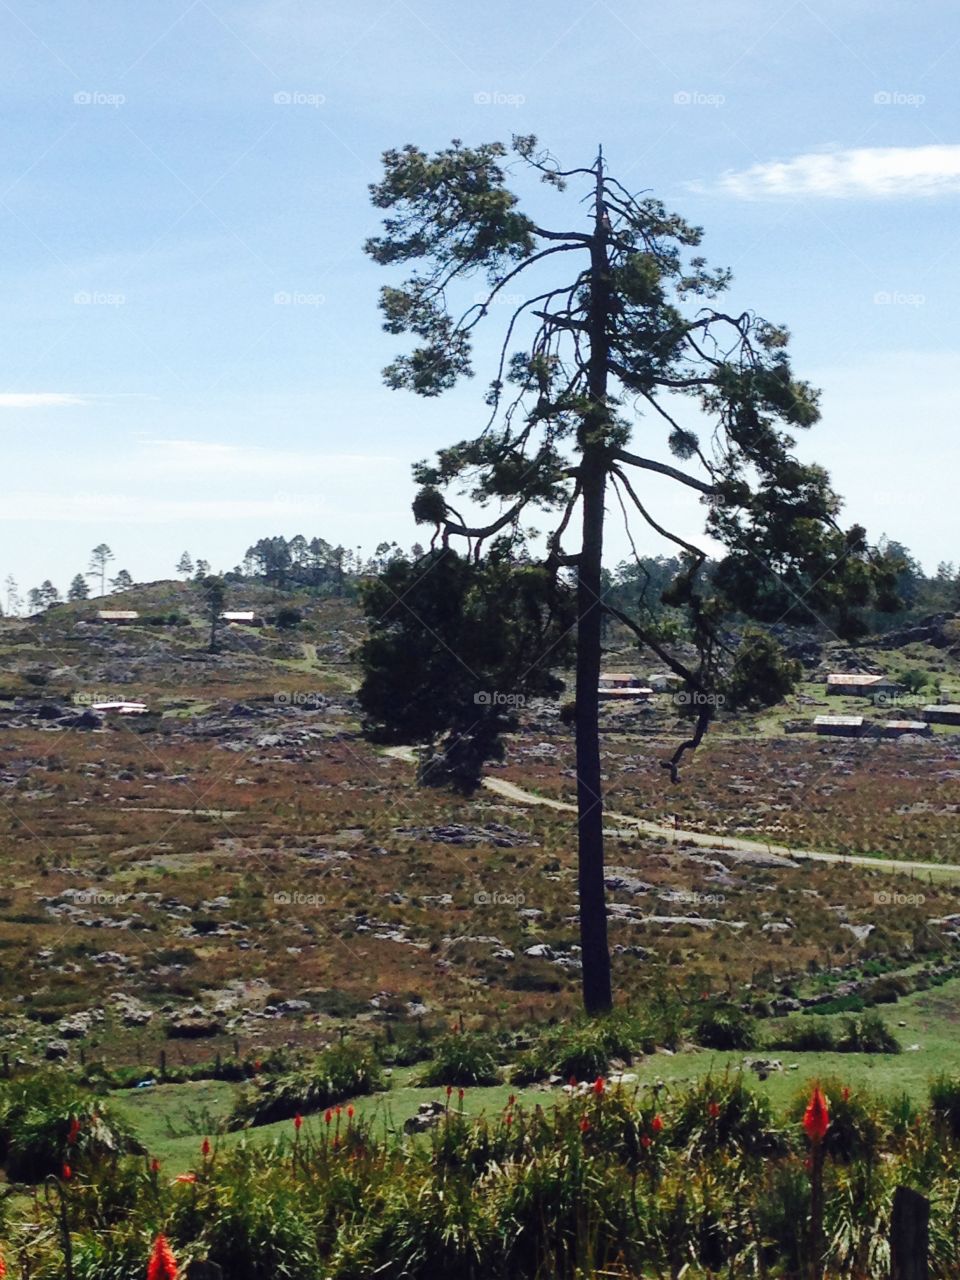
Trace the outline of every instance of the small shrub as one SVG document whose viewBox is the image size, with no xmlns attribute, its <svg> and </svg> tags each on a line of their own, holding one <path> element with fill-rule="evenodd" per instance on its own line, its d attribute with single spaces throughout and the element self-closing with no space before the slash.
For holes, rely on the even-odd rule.
<svg viewBox="0 0 960 1280">
<path fill-rule="evenodd" d="M 845 1018 L 843 1034 L 838 1038 L 836 1047 L 839 1052 L 874 1053 L 886 1053 L 897 1054 L 901 1052 L 901 1045 L 877 1012 L 866 1012 L 862 1016 Z"/>
<path fill-rule="evenodd" d="M 789 1019 L 781 1029 L 773 1033 L 768 1043 L 768 1049 L 798 1052 L 830 1052 L 836 1050 L 836 1037 L 832 1026 L 825 1019 Z"/>
<path fill-rule="evenodd" d="M 426 1086 L 442 1086 L 451 1085 L 468 1086 L 491 1085 L 500 1082 L 500 1072 L 497 1064 L 494 1045 L 488 1037 L 471 1033 L 455 1033 L 440 1038 L 434 1047 L 432 1059 L 418 1082 Z"/>
<path fill-rule="evenodd" d="M 65 1073 L 49 1071 L 10 1081 L 0 1089 L 0 1158 L 6 1166 L 8 1178 L 14 1181 L 36 1182 L 50 1174 L 59 1172 L 69 1149 L 73 1163 L 142 1150 L 126 1126 L 114 1116 L 97 1095 L 77 1083 Z"/>
<path fill-rule="evenodd" d="M 243 1093 L 237 1101 L 229 1123 L 231 1129 L 267 1124 L 320 1110 L 353 1097 L 372 1093 L 384 1087 L 382 1072 L 372 1052 L 367 1048 L 344 1043 L 327 1049 L 308 1067 L 261 1079 Z"/>
<path fill-rule="evenodd" d="M 930 1108 L 934 1122 L 940 1130 L 945 1131 L 953 1141 L 960 1140 L 960 1079 L 942 1074 L 931 1083 L 929 1092 Z"/>
<path fill-rule="evenodd" d="M 755 1027 L 751 1017 L 734 1004 L 722 1003 L 709 1006 L 700 1013 L 694 1025 L 693 1032 L 696 1042 L 704 1047 L 719 1050 L 750 1049 L 756 1047 L 757 1039 Z"/>
</svg>

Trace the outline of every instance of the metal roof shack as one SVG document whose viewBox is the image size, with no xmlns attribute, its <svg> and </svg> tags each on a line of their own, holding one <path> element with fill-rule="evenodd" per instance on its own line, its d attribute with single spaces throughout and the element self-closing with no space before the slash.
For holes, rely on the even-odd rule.
<svg viewBox="0 0 960 1280">
<path fill-rule="evenodd" d="M 813 722 L 815 731 L 818 735 L 852 737 L 860 736 L 864 727 L 864 718 L 860 716 L 834 716 L 822 715 L 814 718 Z"/>
<path fill-rule="evenodd" d="M 843 694 L 850 696 L 870 697 L 880 695 L 893 695 L 903 692 L 903 686 L 886 676 L 863 673 L 832 673 L 827 676 L 827 694 Z"/>
<path fill-rule="evenodd" d="M 674 691 L 683 687 L 684 681 L 681 677 L 671 672 L 658 671 L 648 674 L 647 684 L 654 692 L 663 693 Z"/>
<path fill-rule="evenodd" d="M 149 711 L 147 706 L 144 702 L 118 700 L 94 703 L 90 706 L 92 711 L 103 713 L 114 713 L 122 715 L 134 715 L 145 714 Z"/>
<path fill-rule="evenodd" d="M 932 704 L 925 707 L 922 712 L 924 720 L 930 724 L 960 725 L 960 704 Z"/>
<path fill-rule="evenodd" d="M 909 734 L 921 736 L 931 736 L 931 727 L 926 721 L 893 720 L 885 723 L 880 730 L 883 737 L 894 738 Z"/>
<path fill-rule="evenodd" d="M 220 616 L 223 621 L 233 624 L 250 625 L 256 626 L 261 625 L 262 621 L 255 612 L 251 610 L 247 611 L 223 611 Z"/>
<path fill-rule="evenodd" d="M 125 623 L 139 619 L 139 612 L 134 610 L 98 610 L 96 617 L 98 621 L 114 623 Z"/>
<path fill-rule="evenodd" d="M 642 684 L 638 676 L 632 673 L 622 672 L 608 672 L 600 674 L 598 694 L 601 699 L 628 699 L 645 701 L 652 697 L 653 690 Z"/>
</svg>

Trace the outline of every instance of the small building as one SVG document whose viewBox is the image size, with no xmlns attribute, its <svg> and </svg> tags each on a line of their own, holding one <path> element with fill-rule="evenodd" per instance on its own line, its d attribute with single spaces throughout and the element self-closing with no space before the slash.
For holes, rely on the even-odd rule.
<svg viewBox="0 0 960 1280">
<path fill-rule="evenodd" d="M 676 691 L 682 688 L 684 683 L 683 678 L 671 672 L 656 671 L 649 674 L 647 678 L 647 685 L 656 693 L 667 693 Z"/>
<path fill-rule="evenodd" d="M 634 673 L 616 672 L 607 672 L 600 675 L 598 693 L 600 699 L 647 701 L 653 696 L 653 690 L 642 683 L 640 679 Z"/>
<path fill-rule="evenodd" d="M 259 626 L 263 625 L 262 619 L 252 610 L 247 610 L 239 611 L 223 611 L 220 616 L 223 621 L 229 624 L 255 626 Z"/>
<path fill-rule="evenodd" d="M 828 695 L 843 695 L 857 697 L 895 697 L 904 691 L 903 686 L 886 676 L 866 673 L 835 673 L 827 675 L 826 690 Z"/>
<path fill-rule="evenodd" d="M 925 722 L 929 724 L 960 725 L 960 704 L 931 704 L 924 708 L 922 714 Z"/>
<path fill-rule="evenodd" d="M 814 718 L 813 724 L 815 732 L 822 736 L 857 737 L 861 736 L 865 724 L 863 716 L 843 716 L 821 715 Z"/>
<path fill-rule="evenodd" d="M 98 610 L 96 615 L 97 621 L 118 624 L 125 624 L 139 619 L 139 612 L 134 610 Z"/>
<path fill-rule="evenodd" d="M 885 723 L 881 729 L 881 736 L 888 738 L 897 738 L 907 735 L 930 736 L 932 731 L 929 723 L 922 721 L 900 720 L 892 720 Z"/>
<path fill-rule="evenodd" d="M 148 706 L 143 702 L 118 700 L 101 702 L 91 704 L 91 710 L 104 714 L 112 713 L 122 715 L 140 715 L 148 713 Z"/>
</svg>

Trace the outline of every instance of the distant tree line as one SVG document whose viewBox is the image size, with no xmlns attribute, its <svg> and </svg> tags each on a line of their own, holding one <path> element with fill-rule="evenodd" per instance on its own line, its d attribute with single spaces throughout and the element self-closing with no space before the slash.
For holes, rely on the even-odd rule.
<svg viewBox="0 0 960 1280">
<path fill-rule="evenodd" d="M 281 535 L 261 538 L 247 549 L 241 564 L 221 575 L 226 583 L 260 582 L 280 590 L 303 590 L 319 596 L 355 596 L 362 580 L 383 575 L 390 564 L 404 557 L 415 563 L 425 555 L 423 546 L 416 544 L 405 554 L 396 542 L 380 542 L 371 555 L 315 537 L 298 534 L 288 539 Z M 929 576 L 908 548 L 896 540 L 883 539 L 880 548 L 896 572 L 897 592 L 903 607 L 892 612 L 875 613 L 870 619 L 874 631 L 889 629 L 926 615 L 960 610 L 960 564 L 943 560 Z M 639 611 L 659 626 L 681 625 L 682 609 L 671 599 L 670 586 L 677 581 L 683 563 L 678 556 L 638 556 L 604 572 L 604 594 L 614 608 L 623 611 Z M 64 597 L 71 603 L 91 598 L 90 578 L 103 594 L 127 591 L 138 584 L 125 568 L 108 579 L 107 568 L 116 557 L 108 544 L 100 543 L 91 551 L 88 572 L 75 574 Z M 64 598 L 49 578 L 28 591 L 25 602 L 13 575 L 6 576 L 1 612 L 14 617 L 25 610 L 31 615 L 63 602 Z M 200 583 L 212 575 L 210 562 L 185 550 L 175 565 L 178 576 Z M 714 565 L 708 560 L 702 570 L 704 583 L 708 585 Z M 811 615 L 808 625 L 815 629 L 817 620 Z"/>
</svg>

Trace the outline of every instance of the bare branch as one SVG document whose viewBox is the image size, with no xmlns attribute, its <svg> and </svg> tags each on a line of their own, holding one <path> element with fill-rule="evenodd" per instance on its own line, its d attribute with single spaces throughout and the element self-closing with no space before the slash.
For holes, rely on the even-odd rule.
<svg viewBox="0 0 960 1280">
<path fill-rule="evenodd" d="M 617 460 L 642 469 L 652 471 L 667 476 L 701 492 L 707 495 L 716 495 L 716 488 L 697 478 L 689 475 L 670 465 L 639 456 L 618 448 L 613 455 Z"/>
</svg>

